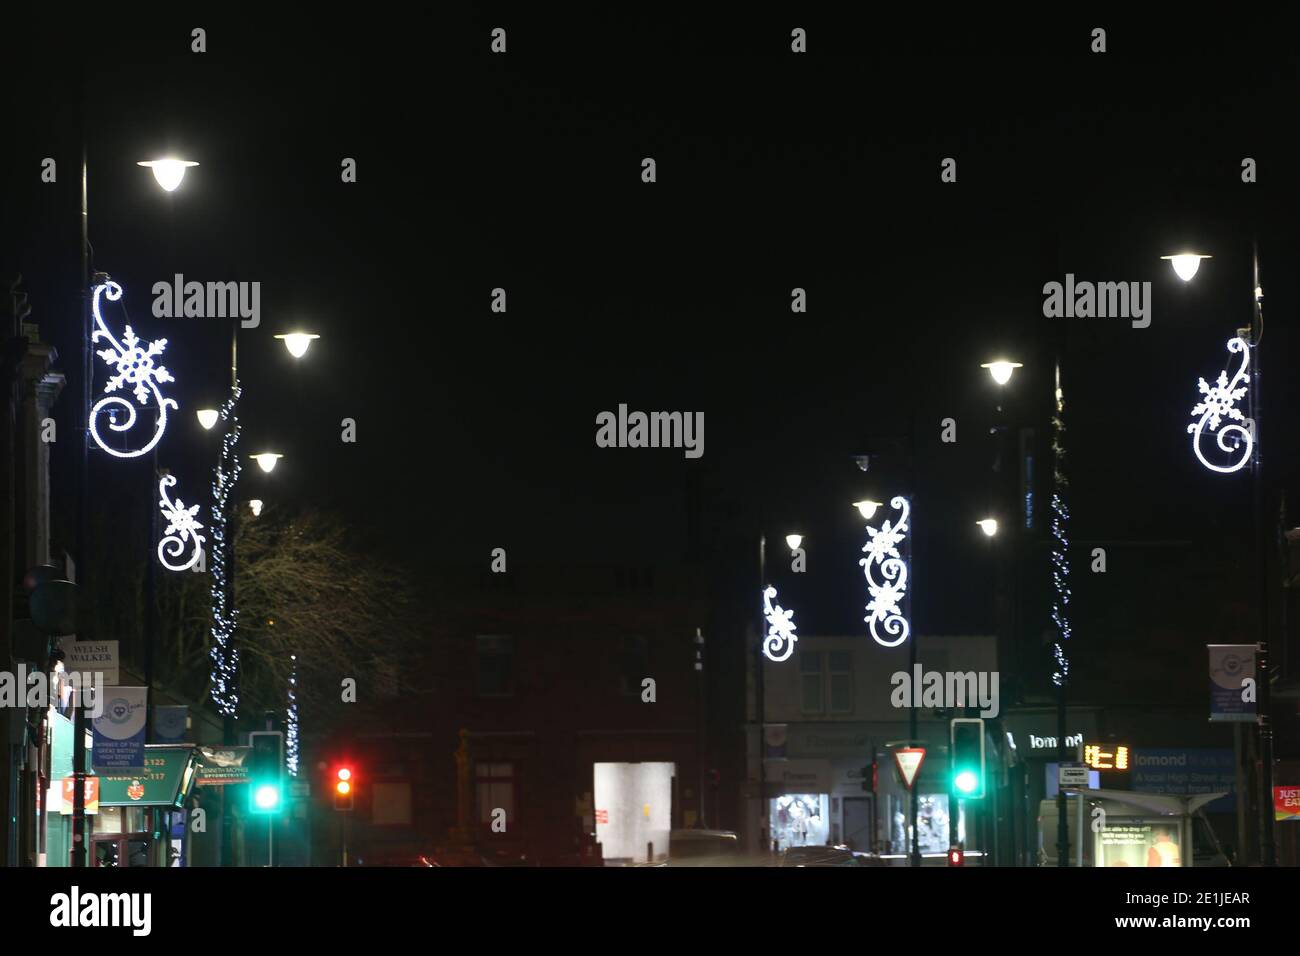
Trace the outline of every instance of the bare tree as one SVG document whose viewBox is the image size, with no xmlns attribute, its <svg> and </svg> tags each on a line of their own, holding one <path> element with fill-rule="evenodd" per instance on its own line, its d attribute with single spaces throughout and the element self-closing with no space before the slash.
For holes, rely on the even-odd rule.
<svg viewBox="0 0 1300 956">
<path fill-rule="evenodd" d="M 238 571 L 235 578 L 242 705 L 250 710 L 284 710 L 288 682 L 296 661 L 299 713 L 326 723 L 339 713 L 344 679 L 356 680 L 358 700 L 370 701 L 395 695 L 401 689 L 402 665 L 414 644 L 419 620 L 409 579 L 400 568 L 357 549 L 346 526 L 334 515 L 311 510 L 288 514 L 269 506 L 257 517 L 242 514 L 235 540 Z M 174 585 L 163 596 L 163 642 L 168 645 L 157 657 L 173 681 L 200 696 L 207 692 L 210 609 L 210 575 L 172 575 Z"/>
</svg>

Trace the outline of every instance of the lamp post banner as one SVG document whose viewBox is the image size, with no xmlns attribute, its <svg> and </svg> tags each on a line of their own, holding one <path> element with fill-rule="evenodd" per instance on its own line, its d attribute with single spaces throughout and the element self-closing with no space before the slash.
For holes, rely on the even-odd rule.
<svg viewBox="0 0 1300 956">
<path fill-rule="evenodd" d="M 144 767 L 144 751 L 147 710 L 146 703 L 147 687 L 106 687 L 104 691 L 105 698 L 102 714 L 93 720 L 93 738 L 92 765 L 97 769 L 132 769 Z"/>
<path fill-rule="evenodd" d="M 1255 722 L 1257 718 L 1256 649 L 1256 645 L 1207 645 L 1209 656 L 1210 698 L 1210 722 Z"/>
</svg>

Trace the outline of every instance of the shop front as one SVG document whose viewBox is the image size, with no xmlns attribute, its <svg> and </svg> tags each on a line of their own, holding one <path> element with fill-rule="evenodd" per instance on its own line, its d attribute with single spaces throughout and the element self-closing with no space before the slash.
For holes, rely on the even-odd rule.
<svg viewBox="0 0 1300 956">
<path fill-rule="evenodd" d="M 102 773 L 97 777 L 99 794 L 98 807 L 90 837 L 91 865 L 103 867 L 161 867 L 185 865 L 187 853 L 184 805 L 192 792 L 198 764 L 196 747 L 189 744 L 145 745 L 144 767 L 139 771 Z"/>
</svg>

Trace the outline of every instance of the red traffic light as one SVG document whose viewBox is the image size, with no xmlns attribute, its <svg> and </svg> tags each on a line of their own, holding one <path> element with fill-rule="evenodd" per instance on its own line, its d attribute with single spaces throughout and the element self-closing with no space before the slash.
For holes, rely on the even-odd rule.
<svg viewBox="0 0 1300 956">
<path fill-rule="evenodd" d="M 958 867 L 964 865 L 964 852 L 962 848 L 958 847 L 953 847 L 948 851 L 947 860 L 949 866 Z"/>
</svg>

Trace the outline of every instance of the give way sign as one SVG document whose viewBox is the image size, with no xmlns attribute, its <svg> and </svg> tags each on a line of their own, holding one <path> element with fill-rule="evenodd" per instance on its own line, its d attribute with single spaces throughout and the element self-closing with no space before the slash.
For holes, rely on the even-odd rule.
<svg viewBox="0 0 1300 956">
<path fill-rule="evenodd" d="M 924 747 L 908 747 L 895 750 L 894 754 L 898 769 L 906 788 L 910 790 L 923 762 L 926 751 Z"/>
</svg>

